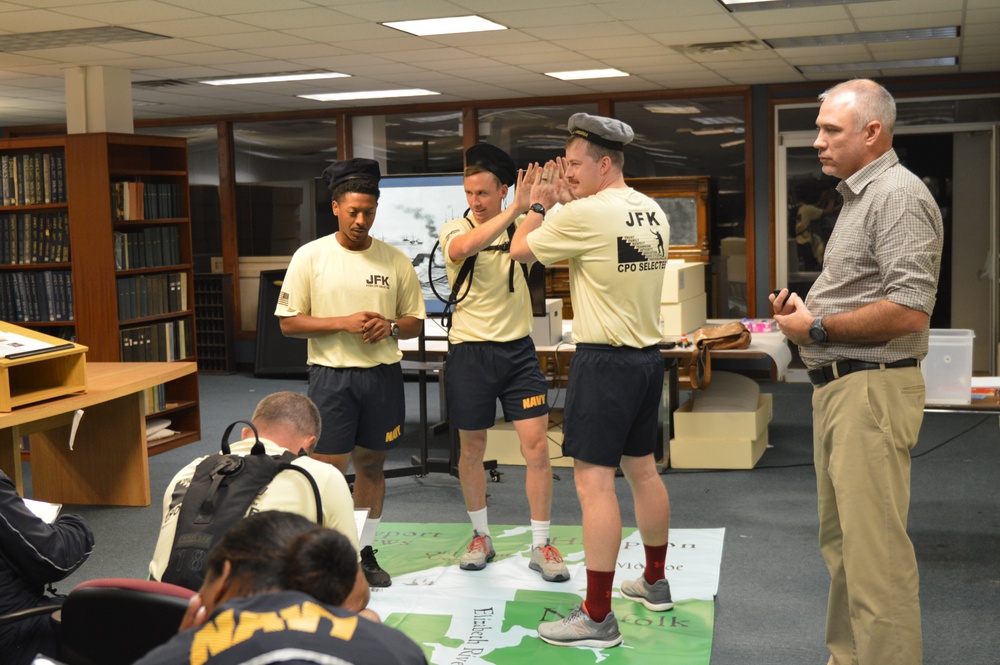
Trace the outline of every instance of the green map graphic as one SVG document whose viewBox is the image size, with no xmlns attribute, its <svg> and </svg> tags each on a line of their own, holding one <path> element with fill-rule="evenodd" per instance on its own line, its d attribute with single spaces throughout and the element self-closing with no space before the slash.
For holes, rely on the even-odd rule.
<svg viewBox="0 0 1000 665">
<path fill-rule="evenodd" d="M 716 574 L 721 556 L 721 536 L 717 551 L 685 536 L 703 531 L 715 533 L 723 530 L 674 530 L 667 562 L 675 604 L 674 610 L 660 613 L 648 611 L 640 604 L 621 597 L 617 589 L 622 579 L 633 579 L 642 574 L 644 554 L 635 529 L 624 529 L 612 603 L 624 640 L 623 646 L 608 649 L 572 648 L 550 646 L 536 637 L 539 622 L 560 619 L 582 600 L 586 585 L 580 527 L 553 526 L 549 535 L 570 568 L 572 579 L 565 583 L 548 583 L 527 568 L 531 537 L 527 527 L 490 526 L 497 557 L 482 571 L 462 571 L 456 565 L 472 534 L 469 525 L 382 523 L 375 544 L 380 565 L 394 576 L 391 588 L 373 589 L 371 606 L 387 624 L 401 630 L 421 645 L 430 664 L 437 665 L 472 665 L 483 662 L 498 665 L 523 665 L 532 658 L 557 658 L 560 664 L 647 662 L 646 658 L 678 665 L 706 665 L 710 662 L 714 616 L 713 588 L 691 600 L 677 592 L 685 588 L 683 578 L 699 564 Z M 682 532 L 683 542 L 673 536 Z"/>
</svg>

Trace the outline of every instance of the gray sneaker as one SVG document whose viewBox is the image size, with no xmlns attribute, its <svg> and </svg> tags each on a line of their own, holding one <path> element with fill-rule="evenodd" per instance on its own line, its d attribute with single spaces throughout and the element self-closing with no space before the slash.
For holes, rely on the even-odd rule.
<svg viewBox="0 0 1000 665">
<path fill-rule="evenodd" d="M 478 531 L 474 531 L 474 536 L 460 560 L 460 568 L 466 570 L 481 570 L 485 568 L 488 562 L 497 555 L 492 545 L 491 537 L 487 535 L 483 536 L 479 535 Z"/>
<path fill-rule="evenodd" d="M 597 623 L 584 612 L 581 605 L 574 608 L 566 618 L 558 621 L 546 622 L 539 625 L 538 632 L 540 639 L 552 645 L 563 646 L 605 648 L 621 645 L 622 639 L 617 620 L 613 613 L 609 613 L 601 623 Z"/>
<path fill-rule="evenodd" d="M 665 578 L 650 586 L 643 576 L 635 580 L 626 580 L 621 583 L 620 590 L 622 596 L 641 603 L 648 609 L 656 612 L 671 610 L 673 606 L 669 584 Z"/>
<path fill-rule="evenodd" d="M 558 550 L 553 546 L 549 545 L 548 539 L 546 545 L 533 548 L 531 554 L 529 568 L 540 573 L 544 580 L 551 582 L 561 582 L 569 580 L 569 572 Z"/>
</svg>

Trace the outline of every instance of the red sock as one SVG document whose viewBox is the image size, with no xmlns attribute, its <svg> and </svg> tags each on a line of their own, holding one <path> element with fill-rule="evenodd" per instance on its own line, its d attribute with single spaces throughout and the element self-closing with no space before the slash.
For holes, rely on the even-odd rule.
<svg viewBox="0 0 1000 665">
<path fill-rule="evenodd" d="M 646 561 L 644 572 L 644 577 L 647 583 L 651 585 L 655 584 L 659 580 L 665 578 L 664 565 L 668 544 L 657 546 L 644 545 Z"/>
<path fill-rule="evenodd" d="M 587 569 L 587 582 L 586 599 L 584 605 L 584 611 L 596 622 L 601 623 L 611 611 L 611 594 L 614 577 L 614 571 L 606 572 Z"/>
</svg>

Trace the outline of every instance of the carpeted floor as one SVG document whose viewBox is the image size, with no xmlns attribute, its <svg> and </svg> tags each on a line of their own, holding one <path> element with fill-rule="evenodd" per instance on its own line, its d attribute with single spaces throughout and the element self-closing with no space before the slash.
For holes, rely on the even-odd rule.
<svg viewBox="0 0 1000 665">
<path fill-rule="evenodd" d="M 828 660 L 823 641 L 828 576 L 816 545 L 815 481 L 812 468 L 810 386 L 765 382 L 760 389 L 774 394 L 774 414 L 769 433 L 770 446 L 755 469 L 748 471 L 669 471 L 663 476 L 672 501 L 672 526 L 679 529 L 726 528 L 718 596 L 714 605 L 715 623 L 711 661 L 717 665 L 821 665 Z M 926 664 L 1000 664 L 1000 504 L 996 480 L 1000 462 L 1000 431 L 997 417 L 950 413 L 927 413 L 914 455 L 910 528 L 920 567 Z M 64 509 L 84 515 L 95 531 L 98 545 L 88 563 L 56 588 L 67 590 L 79 581 L 106 576 L 144 576 L 157 532 L 163 491 L 172 475 L 191 458 L 217 450 L 224 427 L 236 419 L 248 417 L 259 399 L 276 390 L 306 391 L 304 379 L 259 379 L 247 374 L 200 377 L 203 441 L 150 459 L 153 505 L 146 508 L 68 506 Z M 426 476 L 389 479 L 384 517 L 387 522 L 463 524 L 467 519 L 458 480 L 443 472 Z M 491 524 L 527 524 L 523 466 L 503 466 L 500 482 L 488 484 Z M 553 525 L 580 525 L 581 517 L 570 468 L 555 469 Z M 417 451 L 416 382 L 408 382 L 408 428 L 390 465 L 404 468 Z M 624 479 L 617 479 L 624 527 L 635 527 L 634 512 Z M 438 415 L 436 385 L 430 384 L 429 407 L 432 423 Z M 446 439 L 434 437 L 432 454 L 441 456 Z M 557 662 L 577 662 L 565 654 Z"/>
</svg>

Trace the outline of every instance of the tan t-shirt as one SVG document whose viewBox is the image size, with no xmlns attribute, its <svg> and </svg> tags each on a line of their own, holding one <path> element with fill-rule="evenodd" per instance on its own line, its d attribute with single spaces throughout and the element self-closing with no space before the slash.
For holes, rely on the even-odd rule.
<svg viewBox="0 0 1000 665">
<path fill-rule="evenodd" d="M 467 297 L 455 306 L 449 336 L 450 343 L 491 341 L 504 342 L 520 339 L 530 334 L 532 329 L 532 315 L 530 298 L 522 266 L 514 263 L 514 293 L 510 292 L 509 285 L 511 261 L 509 251 L 484 250 L 479 252 L 475 265 L 471 285 Z M 449 284 L 452 289 L 464 261 L 454 262 L 448 258 L 448 246 L 455 237 L 469 232 L 472 228 L 468 219 L 461 218 L 446 223 L 438 235 L 444 253 Z M 504 231 L 492 244 L 496 245 L 509 242 L 508 234 Z M 458 295 L 464 294 L 467 283 L 462 287 Z M 521 216 L 516 223 L 523 221 Z"/>
<path fill-rule="evenodd" d="M 410 260 L 400 250 L 373 238 L 370 248 L 360 251 L 346 250 L 332 234 L 306 244 L 297 250 L 291 260 L 282 285 L 275 313 L 279 317 L 295 316 L 299 313 L 319 317 L 345 316 L 361 311 L 374 311 L 390 319 L 412 316 L 422 319 L 426 317 L 425 305 L 418 278 Z M 308 363 L 337 368 L 363 368 L 397 363 L 402 357 L 396 338 L 391 337 L 373 344 L 364 343 L 360 335 L 343 331 L 308 339 Z"/>
<path fill-rule="evenodd" d="M 653 199 L 631 188 L 611 188 L 585 198 L 572 201 L 547 217 L 539 228 L 527 236 L 528 245 L 537 259 L 545 265 L 569 258 L 570 291 L 574 313 L 572 337 L 573 343 L 593 343 L 643 348 L 657 344 L 662 338 L 659 326 L 661 291 L 669 244 L 669 225 L 666 215 Z"/>
<path fill-rule="evenodd" d="M 342 532 L 358 551 L 358 536 L 354 514 L 353 498 L 344 476 L 332 465 L 302 456 L 292 463 L 307 470 L 316 482 L 321 496 L 324 526 Z M 274 510 L 294 513 L 316 522 L 316 503 L 312 488 L 305 477 L 299 471 L 287 470 L 279 472 L 263 492 L 254 499 L 246 514 Z M 154 554 L 149 566 L 149 575 L 159 582 L 168 564 L 177 526 L 177 521 L 184 494 L 193 478 L 198 465 L 205 457 L 193 461 L 178 472 L 167 487 L 163 499 L 163 519 Z M 231 454 L 249 455 L 254 443 L 253 438 L 231 444 Z M 286 450 L 267 439 L 261 439 L 267 455 L 280 455 Z"/>
</svg>

